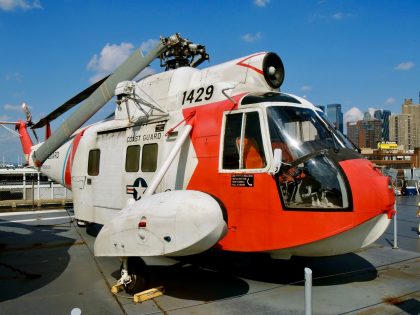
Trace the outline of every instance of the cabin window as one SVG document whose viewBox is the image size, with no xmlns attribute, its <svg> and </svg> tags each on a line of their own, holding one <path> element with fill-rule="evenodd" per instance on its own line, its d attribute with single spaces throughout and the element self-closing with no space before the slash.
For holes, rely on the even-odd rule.
<svg viewBox="0 0 420 315">
<path fill-rule="evenodd" d="M 126 172 L 137 172 L 139 171 L 140 151 L 140 146 L 138 145 L 127 146 L 126 155 L 125 168 Z"/>
<path fill-rule="evenodd" d="M 100 157 L 100 150 L 98 149 L 94 149 L 89 151 L 88 164 L 88 175 L 95 176 L 99 175 Z"/>
<path fill-rule="evenodd" d="M 264 153 L 259 116 L 258 112 L 247 112 L 243 113 L 239 113 L 226 116 L 225 132 L 223 146 L 222 169 L 258 169 L 263 168 L 267 165 Z"/>
<path fill-rule="evenodd" d="M 158 148 L 158 144 L 154 143 L 155 144 L 145 144 L 143 147 L 142 159 L 141 166 L 141 170 L 144 172 L 155 172 L 157 168 Z"/>
</svg>

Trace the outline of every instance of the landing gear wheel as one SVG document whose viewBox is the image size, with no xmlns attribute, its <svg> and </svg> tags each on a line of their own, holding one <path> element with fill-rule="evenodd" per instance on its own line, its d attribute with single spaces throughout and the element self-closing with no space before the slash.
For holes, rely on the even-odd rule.
<svg viewBox="0 0 420 315">
<path fill-rule="evenodd" d="M 127 284 L 124 284 L 124 288 L 126 292 L 131 295 L 138 293 L 147 289 L 149 285 L 149 276 L 146 264 L 145 264 L 144 260 L 139 257 L 129 257 L 127 260 L 127 265 L 128 274 L 131 278 L 131 282 Z M 122 270 L 122 264 L 120 270 Z"/>
</svg>

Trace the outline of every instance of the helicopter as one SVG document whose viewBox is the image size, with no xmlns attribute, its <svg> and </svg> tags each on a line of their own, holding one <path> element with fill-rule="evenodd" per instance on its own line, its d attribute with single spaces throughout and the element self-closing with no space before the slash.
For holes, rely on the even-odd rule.
<svg viewBox="0 0 420 315">
<path fill-rule="evenodd" d="M 121 277 L 117 282 L 129 293 L 138 292 L 144 283 L 141 269 L 142 257 L 178 257 L 198 254 L 213 248 L 226 251 L 268 253 L 273 259 L 288 259 L 292 256 L 328 256 L 352 252 L 368 246 L 383 234 L 394 214 L 395 198 L 391 181 L 362 156 L 354 145 L 329 122 L 322 111 L 304 98 L 280 91 L 285 72 L 281 58 L 274 52 L 261 52 L 201 69 L 196 67 L 209 59 L 205 46 L 193 43 L 177 34 L 164 38 L 145 56 L 137 49 L 114 73 L 81 92 L 35 124 L 27 110 L 27 120 L 16 123 L 28 164 L 72 190 L 75 216 L 79 222 L 99 223 L 103 226 L 96 238 L 94 248 L 95 256 L 121 257 Z M 115 95 L 115 113 L 102 121 L 86 126 L 82 125 Z M 50 122 L 83 100 L 83 104 L 52 134 Z M 156 58 L 165 71 L 137 80 L 133 79 Z M 26 128 L 36 129 L 46 128 L 45 142 L 33 145 Z"/>
</svg>

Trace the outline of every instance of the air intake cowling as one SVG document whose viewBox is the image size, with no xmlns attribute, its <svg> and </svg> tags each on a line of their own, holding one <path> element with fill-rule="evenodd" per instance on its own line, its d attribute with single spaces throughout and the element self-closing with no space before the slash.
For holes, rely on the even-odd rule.
<svg viewBox="0 0 420 315">
<path fill-rule="evenodd" d="M 276 89 L 280 87 L 284 80 L 284 73 L 285 75 L 284 69 L 283 62 L 277 54 L 270 52 L 265 55 L 263 61 L 263 71 L 264 77 L 269 86 Z"/>
</svg>

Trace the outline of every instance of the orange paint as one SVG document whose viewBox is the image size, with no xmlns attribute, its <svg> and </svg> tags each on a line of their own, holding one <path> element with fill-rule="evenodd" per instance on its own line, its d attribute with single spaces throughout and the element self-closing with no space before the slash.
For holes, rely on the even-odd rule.
<svg viewBox="0 0 420 315">
<path fill-rule="evenodd" d="M 196 112 L 195 119 L 200 122 L 194 125 L 191 136 L 198 162 L 187 189 L 203 191 L 219 199 L 227 210 L 228 222 L 228 233 L 217 246 L 225 250 L 250 252 L 282 249 L 310 243 L 333 236 L 353 228 L 383 213 L 390 213 L 393 209 L 395 198 L 392 191 L 388 188 L 386 183 L 388 179 L 373 169 L 372 164 L 364 159 L 345 160 L 339 163 L 348 181 L 350 188 L 350 209 L 337 210 L 321 209 L 314 211 L 306 209 L 284 209 L 280 197 L 275 178 L 267 173 L 253 173 L 254 187 L 232 187 L 231 182 L 232 173 L 219 173 L 219 151 L 222 127 L 223 112 L 231 109 L 232 104 L 229 100 L 216 103 L 194 108 Z M 185 108 L 183 117 L 188 117 L 190 110 Z"/>
</svg>

